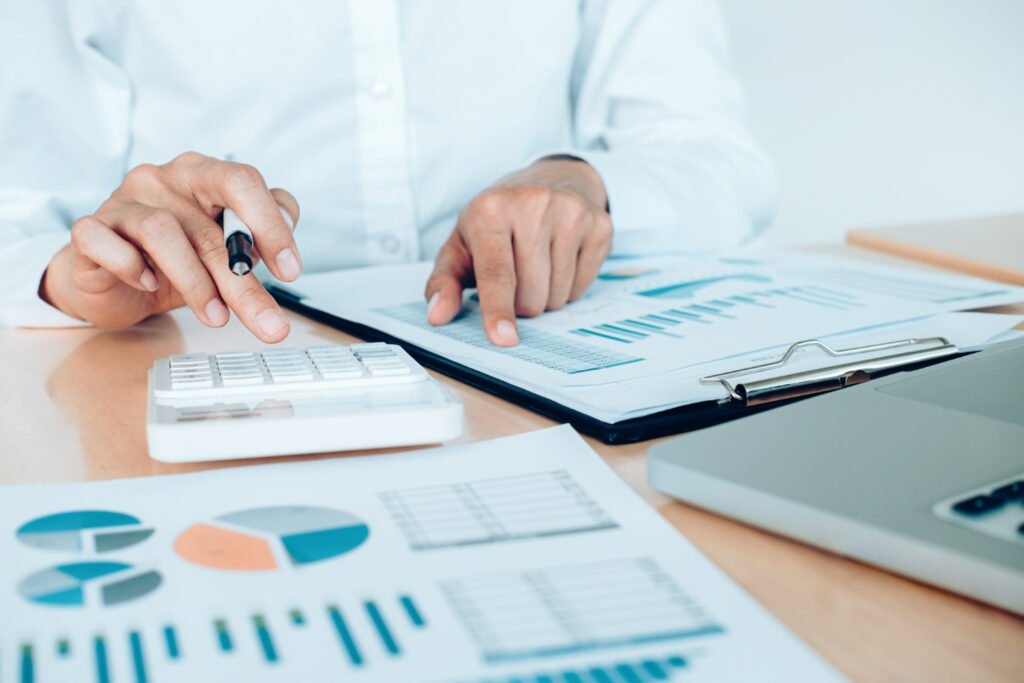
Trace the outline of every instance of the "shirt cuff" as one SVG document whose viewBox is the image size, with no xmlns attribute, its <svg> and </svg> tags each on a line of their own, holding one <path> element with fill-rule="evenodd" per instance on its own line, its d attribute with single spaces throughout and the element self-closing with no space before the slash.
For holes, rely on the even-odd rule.
<svg viewBox="0 0 1024 683">
<path fill-rule="evenodd" d="M 40 298 L 39 289 L 41 279 L 54 255 L 68 243 L 69 235 L 64 231 L 39 235 L 4 246 L 0 246 L 0 327 L 79 327 L 89 325 L 84 321 L 67 315 Z"/>
</svg>

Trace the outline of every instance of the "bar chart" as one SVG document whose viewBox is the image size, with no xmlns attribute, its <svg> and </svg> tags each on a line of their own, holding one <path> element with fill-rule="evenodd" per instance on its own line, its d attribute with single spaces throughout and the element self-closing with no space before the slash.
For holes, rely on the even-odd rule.
<svg viewBox="0 0 1024 683">
<path fill-rule="evenodd" d="M 378 494 L 414 551 L 613 529 L 618 526 L 564 469 L 541 473 L 387 491 Z"/>
<path fill-rule="evenodd" d="M 479 647 L 485 660 L 494 663 L 561 655 L 592 650 L 701 637 L 723 633 L 724 629 L 651 558 L 638 558 L 565 566 L 534 571 L 493 574 L 443 582 L 441 589 Z"/>
<path fill-rule="evenodd" d="M 686 671 L 689 665 L 688 659 L 679 653 L 663 657 L 654 657 L 636 660 L 625 660 L 606 663 L 597 663 L 583 667 L 569 667 L 547 670 L 543 669 L 509 677 L 491 677 L 475 681 L 471 683 L 651 683 L 657 681 L 670 681 Z"/>
<path fill-rule="evenodd" d="M 202 633 L 191 633 L 176 623 L 148 623 L 120 632 L 95 633 L 87 636 L 59 636 L 52 641 L 23 641 L 12 651 L 0 651 L 0 662 L 16 658 L 17 683 L 56 680 L 94 681 L 98 683 L 111 683 L 117 670 L 130 672 L 135 683 L 147 683 L 151 680 L 182 680 L 174 673 L 188 667 L 191 657 L 207 663 L 211 654 L 233 659 L 245 655 L 259 660 L 244 665 L 271 668 L 285 665 L 292 654 L 282 643 L 300 641 L 304 638 L 330 644 L 329 649 L 321 654 L 324 666 L 355 673 L 373 666 L 376 658 L 396 659 L 404 656 L 407 639 L 428 631 L 429 619 L 411 594 L 399 594 L 388 599 L 339 600 L 311 608 L 295 607 L 276 612 L 256 611 L 243 616 L 211 616 Z M 311 633 L 311 629 L 324 631 L 319 634 Z"/>
<path fill-rule="evenodd" d="M 856 294 L 838 289 L 807 284 L 807 285 L 752 290 L 691 303 L 683 302 L 651 312 L 637 312 L 631 316 L 571 329 L 571 333 L 584 339 L 597 339 L 629 344 L 657 337 L 682 339 L 689 335 L 702 333 L 710 326 L 733 321 L 741 321 L 752 313 L 762 313 L 767 309 L 784 309 L 787 314 L 799 313 L 812 316 L 815 310 L 848 311 L 865 307 Z M 651 291 L 672 293 L 685 290 L 689 283 L 666 287 Z M 673 299 L 677 297 L 658 294 L 657 299 Z M 638 292 L 643 297 L 648 292 Z"/>
<path fill-rule="evenodd" d="M 600 348 L 560 337 L 526 324 L 519 325 L 519 344 L 513 347 L 500 348 L 493 346 L 485 334 L 479 312 L 466 310 L 445 326 L 434 327 L 427 323 L 425 302 L 412 302 L 400 305 L 371 309 L 376 313 L 474 347 L 495 352 L 566 374 L 573 374 L 609 368 L 641 361 L 642 358 Z"/>
</svg>

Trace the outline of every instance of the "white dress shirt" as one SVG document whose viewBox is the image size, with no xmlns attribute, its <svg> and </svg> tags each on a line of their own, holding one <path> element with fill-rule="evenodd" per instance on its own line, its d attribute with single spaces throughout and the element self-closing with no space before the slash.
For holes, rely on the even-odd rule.
<svg viewBox="0 0 1024 683">
<path fill-rule="evenodd" d="M 713 0 L 310 0 L 295 4 L 263 0 L 140 2 L 123 0 L 0 2 L 0 326 L 49 326 L 75 323 L 37 297 L 40 279 L 53 255 L 69 242 L 69 227 L 78 217 L 93 213 L 136 164 L 166 162 L 187 149 L 249 163 L 260 169 L 269 183 L 292 191 L 302 207 L 296 236 L 306 271 L 432 259 L 467 201 L 502 176 L 548 153 L 571 153 L 588 161 L 603 178 L 611 205 L 615 254 L 708 249 L 745 240 L 769 220 L 774 190 L 772 169 L 743 124 L 741 92 L 732 73 L 719 12 Z"/>
</svg>

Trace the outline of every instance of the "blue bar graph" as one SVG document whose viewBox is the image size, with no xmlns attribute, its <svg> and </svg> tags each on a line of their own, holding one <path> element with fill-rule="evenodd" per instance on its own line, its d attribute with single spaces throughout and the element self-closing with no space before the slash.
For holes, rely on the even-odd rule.
<svg viewBox="0 0 1024 683">
<path fill-rule="evenodd" d="M 380 637 L 385 647 L 390 654 L 395 655 L 399 654 L 399 647 L 377 605 L 371 601 L 366 601 L 364 606 Z"/>
<path fill-rule="evenodd" d="M 272 638 L 266 624 L 264 617 L 261 615 L 253 615 L 253 623 L 261 649 L 265 659 L 268 663 L 273 663 L 278 661 L 278 655 Z"/>
<path fill-rule="evenodd" d="M 96 673 L 97 683 L 109 683 L 110 679 L 105 640 L 102 636 L 97 636 L 94 640 L 94 650 Z"/>
<path fill-rule="evenodd" d="M 352 635 L 347 626 L 338 607 L 332 605 L 328 607 L 328 613 L 337 633 L 350 660 L 354 666 L 361 666 L 364 662 L 363 658 Z"/>
<path fill-rule="evenodd" d="M 421 628 L 425 626 L 425 621 L 421 613 L 410 596 L 404 595 L 400 597 L 400 601 L 414 626 Z"/>
<path fill-rule="evenodd" d="M 20 671 L 21 683 L 33 683 L 35 679 L 34 672 L 34 668 L 33 647 L 27 644 L 22 646 L 21 655 L 21 662 Z"/>
<path fill-rule="evenodd" d="M 58 641 L 57 648 L 57 653 L 59 657 L 64 658 L 70 655 L 71 648 L 69 639 L 63 638 Z"/>
<path fill-rule="evenodd" d="M 168 656 L 170 659 L 175 660 L 180 657 L 180 650 L 176 634 L 174 627 L 168 625 L 163 628 L 163 633 Z"/>
<path fill-rule="evenodd" d="M 129 642 L 132 658 L 133 667 L 136 683 L 147 683 L 148 679 L 145 664 L 141 638 L 138 632 L 134 631 L 129 634 Z"/>
<path fill-rule="evenodd" d="M 292 609 L 289 614 L 291 620 L 294 625 L 298 626 L 302 626 L 306 624 L 305 618 L 300 609 Z"/>
<path fill-rule="evenodd" d="M 233 650 L 233 644 L 231 636 L 227 627 L 226 621 L 222 619 L 217 619 L 214 623 L 218 642 L 220 649 L 225 652 L 229 652 Z"/>
<path fill-rule="evenodd" d="M 651 658 L 638 661 L 622 661 L 609 664 L 592 665 L 585 667 L 535 673 L 507 678 L 490 678 L 479 681 L 479 683 L 654 683 L 658 681 L 671 681 L 677 673 L 684 671 L 688 665 L 686 658 L 678 655 L 663 658 Z"/>
</svg>

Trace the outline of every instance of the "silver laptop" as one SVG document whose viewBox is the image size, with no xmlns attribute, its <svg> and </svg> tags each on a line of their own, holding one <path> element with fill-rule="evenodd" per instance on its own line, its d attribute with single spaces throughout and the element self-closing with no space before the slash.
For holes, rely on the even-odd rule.
<svg viewBox="0 0 1024 683">
<path fill-rule="evenodd" d="M 659 443 L 649 450 L 649 476 L 652 487 L 698 506 L 1024 614 L 1024 341 L 1015 341 L 918 371 L 896 374 Z"/>
</svg>

